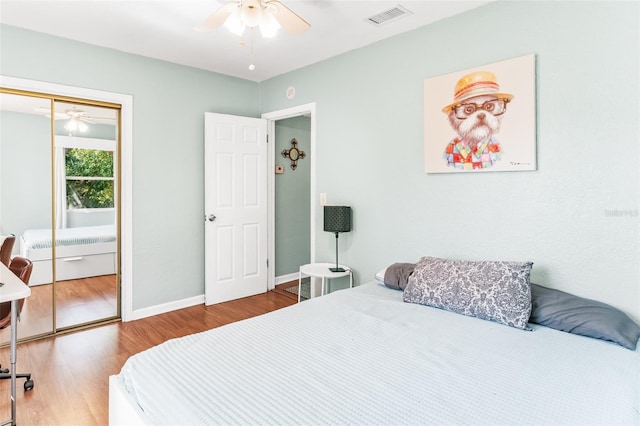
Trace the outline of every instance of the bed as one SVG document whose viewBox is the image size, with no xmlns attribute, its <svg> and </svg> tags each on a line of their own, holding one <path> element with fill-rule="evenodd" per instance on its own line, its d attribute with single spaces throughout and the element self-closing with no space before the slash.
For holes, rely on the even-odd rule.
<svg viewBox="0 0 640 426">
<path fill-rule="evenodd" d="M 529 323 L 523 329 L 405 300 L 406 292 L 382 284 L 376 280 L 351 289 L 341 290 L 270 313 L 200 333 L 171 340 L 129 358 L 119 373 L 109 378 L 110 425 L 289 424 L 320 425 L 428 424 L 521 425 L 627 425 L 640 424 L 640 348 L 629 349 L 614 343 Z"/>
<path fill-rule="evenodd" d="M 117 242 L 115 225 L 92 226 L 56 229 L 56 253 L 58 260 L 56 264 L 56 279 L 59 281 L 111 274 L 116 273 L 116 258 Z M 30 281 L 30 285 L 48 284 L 52 282 L 52 229 L 31 229 L 25 231 L 20 238 L 20 255 L 31 259 L 34 264 L 33 272 Z"/>
</svg>

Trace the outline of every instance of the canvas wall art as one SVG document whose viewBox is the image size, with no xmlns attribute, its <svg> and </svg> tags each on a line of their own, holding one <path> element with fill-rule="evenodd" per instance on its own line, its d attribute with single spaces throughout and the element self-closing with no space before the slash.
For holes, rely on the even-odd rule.
<svg viewBox="0 0 640 426">
<path fill-rule="evenodd" d="M 535 55 L 532 54 L 512 59 L 426 79 L 424 85 L 424 156 L 426 173 L 458 173 L 504 171 L 527 171 L 536 170 L 536 140 Z"/>
</svg>

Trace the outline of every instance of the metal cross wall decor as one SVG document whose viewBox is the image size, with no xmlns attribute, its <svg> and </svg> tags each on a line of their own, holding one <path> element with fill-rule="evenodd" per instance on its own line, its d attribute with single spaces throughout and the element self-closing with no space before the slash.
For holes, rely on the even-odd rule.
<svg viewBox="0 0 640 426">
<path fill-rule="evenodd" d="M 292 161 L 290 166 L 294 171 L 297 167 L 297 161 L 300 159 L 304 159 L 306 156 L 305 152 L 298 149 L 297 146 L 298 145 L 297 141 L 294 137 L 291 141 L 292 147 L 288 150 L 284 149 L 281 153 L 284 158 L 288 158 Z"/>
</svg>

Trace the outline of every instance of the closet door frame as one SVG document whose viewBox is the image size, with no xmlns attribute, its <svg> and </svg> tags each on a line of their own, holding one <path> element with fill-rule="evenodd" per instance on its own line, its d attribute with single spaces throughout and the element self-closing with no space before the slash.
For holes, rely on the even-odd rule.
<svg viewBox="0 0 640 426">
<path fill-rule="evenodd" d="M 134 319 L 132 294 L 132 279 L 133 275 L 132 254 L 132 230 L 133 208 L 132 183 L 132 161 L 133 97 L 129 95 L 39 81 L 0 75 L 0 86 L 5 92 L 25 95 L 29 95 L 57 100 L 78 101 L 95 101 L 99 103 L 120 105 L 119 145 L 120 193 L 119 225 L 120 247 L 119 265 L 120 277 L 120 316 L 123 321 L 129 321 Z"/>
</svg>

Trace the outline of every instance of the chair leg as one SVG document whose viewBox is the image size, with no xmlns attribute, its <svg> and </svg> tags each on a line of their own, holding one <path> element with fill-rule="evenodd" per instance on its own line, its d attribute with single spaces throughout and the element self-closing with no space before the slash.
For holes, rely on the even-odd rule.
<svg viewBox="0 0 640 426">
<path fill-rule="evenodd" d="M 31 373 L 16 373 L 15 375 L 16 379 L 25 379 L 24 388 L 25 391 L 28 391 L 34 388 L 34 383 L 32 379 L 31 378 Z M 0 375 L 0 380 L 4 380 L 5 379 L 10 380 L 12 375 L 8 372 L 4 372 L 4 369 L 3 371 Z"/>
<path fill-rule="evenodd" d="M 24 378 L 29 379 L 31 378 L 31 374 L 29 373 L 16 373 L 16 378 Z M 1 374 L 0 375 L 0 380 L 6 379 L 10 379 L 11 377 L 10 373 L 3 373 Z"/>
</svg>

